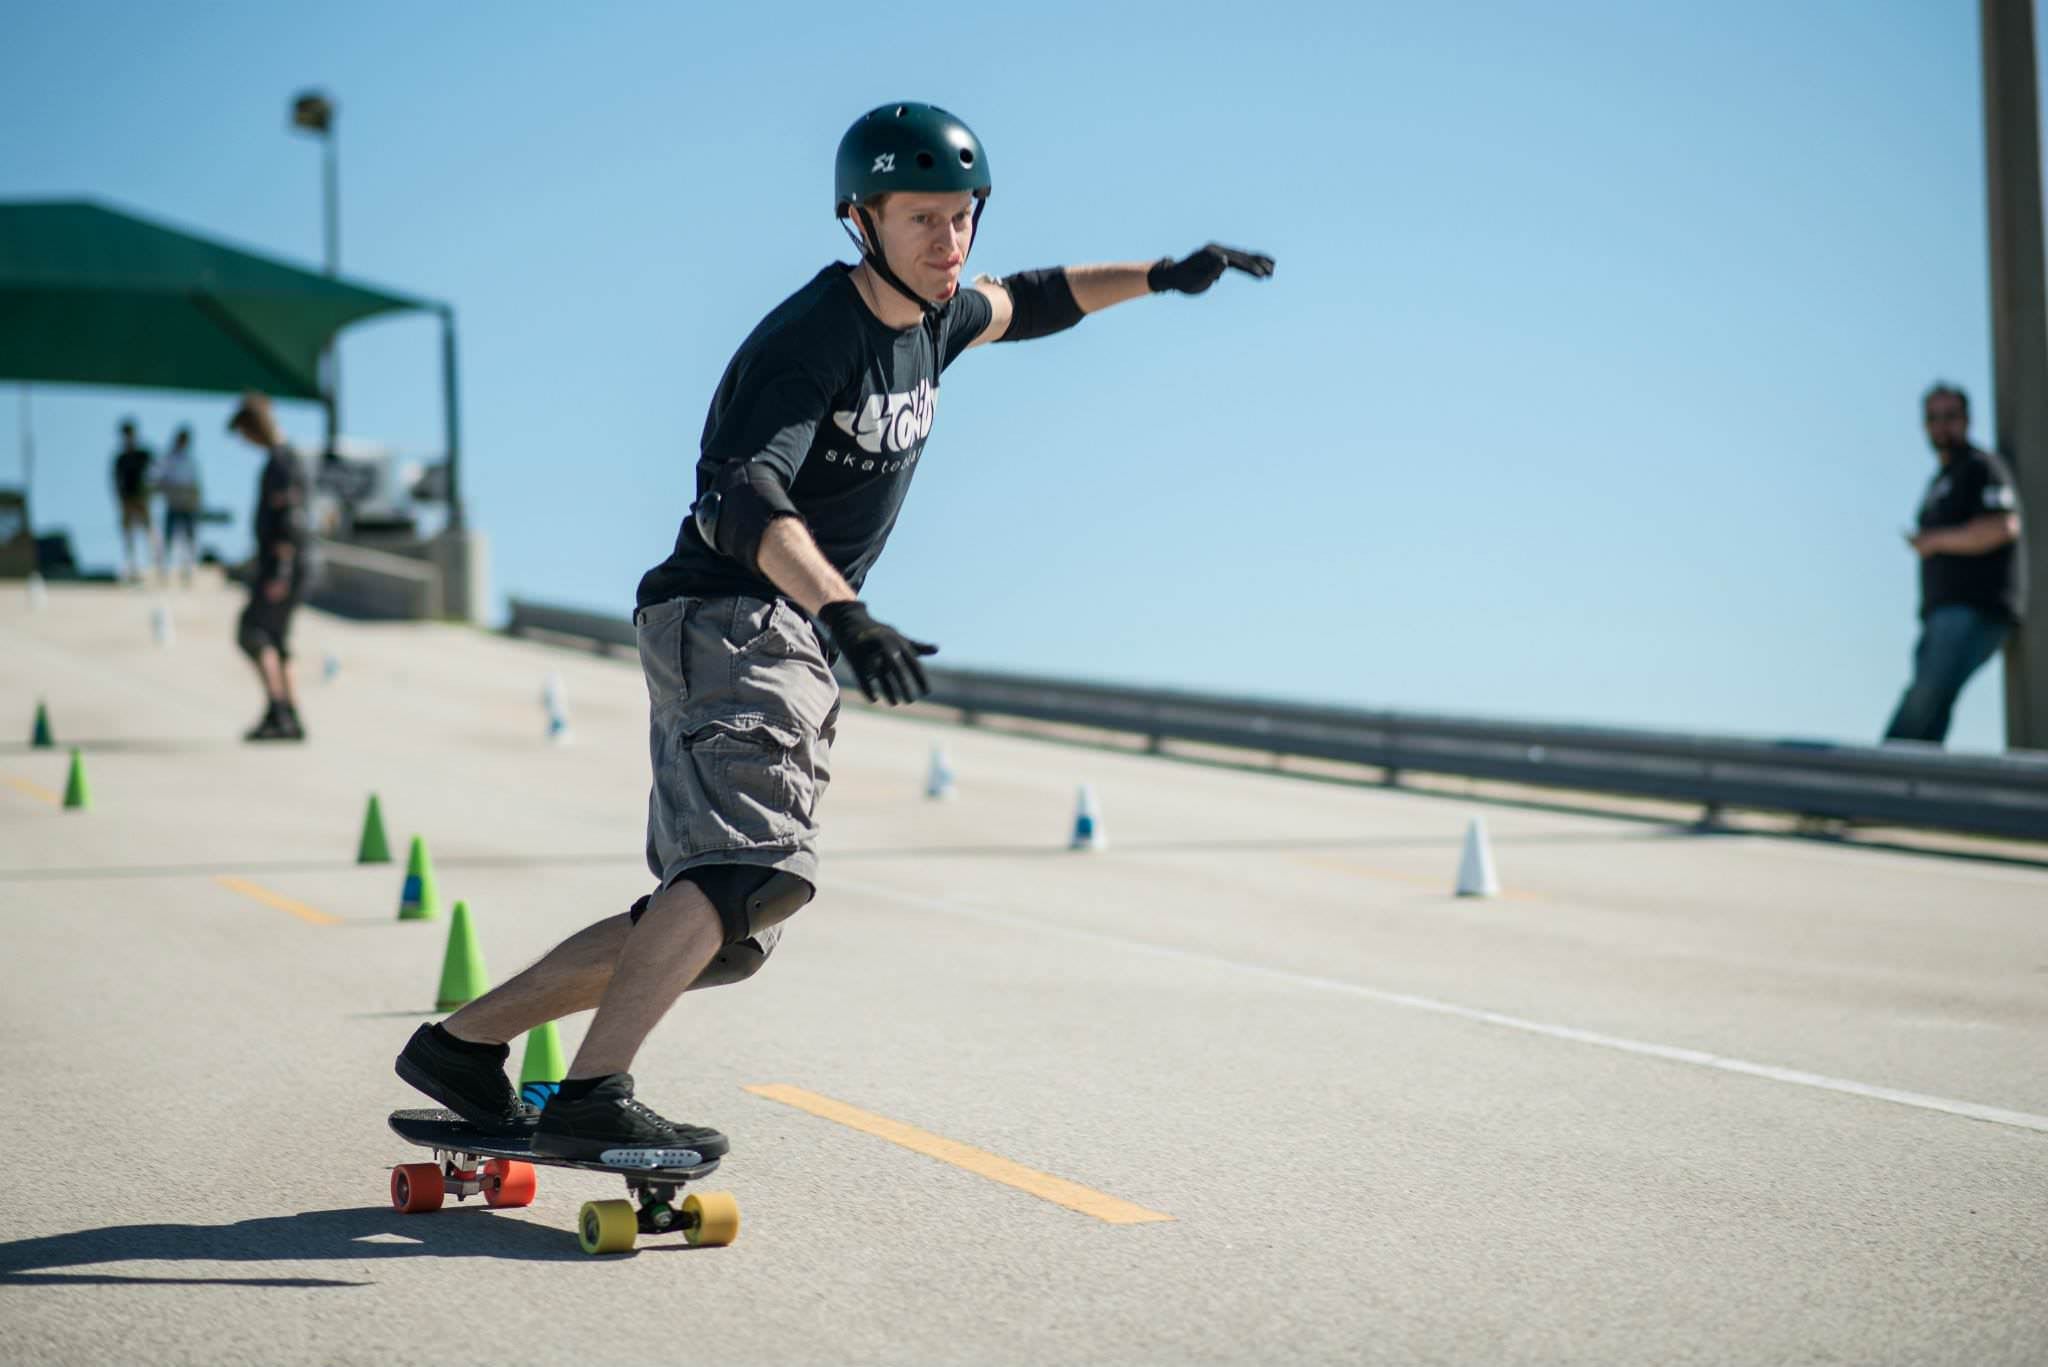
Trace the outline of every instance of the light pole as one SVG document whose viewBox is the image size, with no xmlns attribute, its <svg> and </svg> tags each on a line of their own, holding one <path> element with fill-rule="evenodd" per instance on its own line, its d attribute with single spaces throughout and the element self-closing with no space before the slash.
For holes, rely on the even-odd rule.
<svg viewBox="0 0 2048 1367">
<path fill-rule="evenodd" d="M 340 248 L 338 205 L 338 172 L 335 127 L 336 107 L 331 97 L 319 90 L 308 90 L 295 97 L 291 112 L 291 127 L 316 135 L 322 140 L 324 157 L 324 225 L 325 273 L 331 277 L 338 275 Z M 340 369 L 338 349 L 331 341 L 323 355 L 326 452 L 334 455 L 339 422 L 340 394 Z"/>
<path fill-rule="evenodd" d="M 2030 619 L 2011 634 L 2006 645 L 2006 748 L 2048 750 L 2048 563 L 2048 369 L 2048 274 L 2044 274 L 2044 236 L 2033 0 L 1980 0 L 1987 177 L 1996 449 L 2012 467 L 2025 520 L 2022 535 L 2030 543 L 2021 559 Z"/>
</svg>

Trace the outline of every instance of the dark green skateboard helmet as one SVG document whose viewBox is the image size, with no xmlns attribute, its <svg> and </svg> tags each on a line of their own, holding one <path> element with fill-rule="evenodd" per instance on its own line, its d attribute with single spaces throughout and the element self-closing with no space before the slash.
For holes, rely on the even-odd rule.
<svg viewBox="0 0 2048 1367">
<path fill-rule="evenodd" d="M 911 290 L 868 243 L 878 239 L 866 207 L 887 193 L 971 193 L 974 197 L 974 227 L 976 231 L 992 185 L 986 154 L 978 138 L 960 119 L 931 104 L 904 102 L 881 106 L 860 117 L 842 138 L 837 152 L 835 180 L 836 216 L 876 274 L 931 317 L 938 307 Z M 865 240 L 847 220 L 857 218 L 868 235 Z"/>
<path fill-rule="evenodd" d="M 978 137 L 960 119 L 930 104 L 905 102 L 881 106 L 860 117 L 844 135 L 838 147 L 835 181 L 836 213 L 845 218 L 854 207 L 891 192 L 971 192 L 979 199 L 987 198 L 992 186 L 986 155 Z"/>
</svg>

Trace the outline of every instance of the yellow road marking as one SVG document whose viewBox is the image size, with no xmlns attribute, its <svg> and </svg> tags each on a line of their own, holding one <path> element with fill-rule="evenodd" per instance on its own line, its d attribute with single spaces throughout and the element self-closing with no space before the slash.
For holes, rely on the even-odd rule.
<svg viewBox="0 0 2048 1367">
<path fill-rule="evenodd" d="M 1114 1225 L 1169 1221 L 1175 1218 L 1021 1165 L 1005 1158 L 789 1085 L 759 1084 L 745 1086 L 745 1090 L 861 1131 Z"/>
<path fill-rule="evenodd" d="M 1371 866 L 1366 866 L 1335 858 L 1311 855 L 1294 855 L 1293 859 L 1297 862 L 1353 876 L 1400 882 L 1446 893 L 1454 891 L 1454 885 L 1445 880 Z M 1538 894 L 1516 889 L 1504 889 L 1499 894 L 1503 899 L 1523 901 L 1541 901 L 1548 900 Z"/>
<path fill-rule="evenodd" d="M 285 911 L 315 925 L 340 924 L 342 919 L 319 911 L 248 881 L 229 875 L 215 875 L 215 881 L 224 887 L 275 909 Z"/>
<path fill-rule="evenodd" d="M 11 775 L 0 775 L 9 786 L 31 798 L 53 805 L 61 805 L 60 795 L 29 780 Z"/>
</svg>

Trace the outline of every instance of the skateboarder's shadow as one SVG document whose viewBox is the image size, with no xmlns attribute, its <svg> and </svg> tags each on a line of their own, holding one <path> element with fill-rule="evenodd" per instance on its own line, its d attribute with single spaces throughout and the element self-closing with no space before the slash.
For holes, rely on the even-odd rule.
<svg viewBox="0 0 2048 1367">
<path fill-rule="evenodd" d="M 402 1216 L 386 1206 L 346 1208 L 249 1219 L 227 1224 L 128 1223 L 0 1243 L 0 1286 L 108 1284 L 200 1284 L 303 1288 L 367 1286 L 370 1281 L 311 1276 L 222 1276 L 214 1268 L 193 1276 L 51 1271 L 55 1269 L 133 1262 L 251 1263 L 330 1262 L 351 1267 L 370 1259 L 480 1257 L 551 1261 L 588 1261 L 574 1239 L 560 1230 L 476 1207 L 439 1210 L 430 1216 Z"/>
</svg>

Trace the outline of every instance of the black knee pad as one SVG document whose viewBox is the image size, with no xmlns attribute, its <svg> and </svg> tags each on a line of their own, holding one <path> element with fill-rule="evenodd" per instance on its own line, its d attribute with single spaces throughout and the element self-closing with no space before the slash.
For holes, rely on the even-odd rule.
<svg viewBox="0 0 2048 1367">
<path fill-rule="evenodd" d="M 787 872 L 749 865 L 727 864 L 700 866 L 689 870 L 680 877 L 697 884 L 719 913 L 725 945 L 731 946 L 780 923 L 805 905 L 815 893 L 809 881 Z"/>
<path fill-rule="evenodd" d="M 693 990 L 736 983 L 752 976 L 763 966 L 780 938 L 782 928 L 778 924 L 765 927 L 758 933 L 724 946 L 686 990 Z M 633 903 L 628 912 L 630 920 L 636 925 L 651 903 L 651 896 L 642 896 Z"/>
<path fill-rule="evenodd" d="M 723 947 L 687 990 L 695 990 L 738 982 L 750 977 L 763 966 L 780 938 L 781 926 L 770 926 L 761 933 Z"/>
<path fill-rule="evenodd" d="M 724 944 L 729 947 L 776 926 L 807 904 L 815 894 L 809 881 L 787 872 L 746 865 L 714 865 L 691 869 L 677 880 L 694 882 L 719 912 Z M 639 898 L 627 912 L 635 925 L 650 906 L 651 895 Z"/>
</svg>

